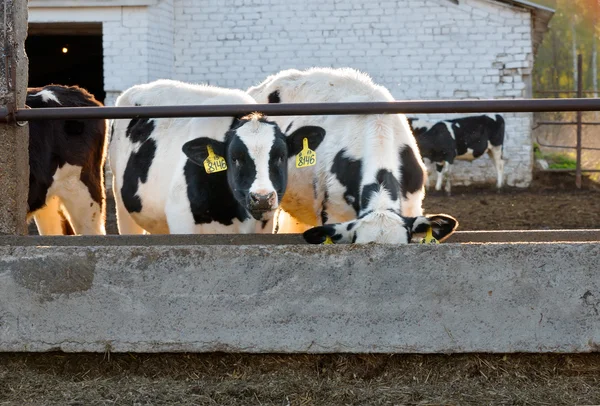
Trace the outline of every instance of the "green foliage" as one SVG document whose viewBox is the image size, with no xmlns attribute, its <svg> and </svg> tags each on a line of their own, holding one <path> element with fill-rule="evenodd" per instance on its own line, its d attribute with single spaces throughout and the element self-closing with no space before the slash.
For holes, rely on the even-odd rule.
<svg viewBox="0 0 600 406">
<path fill-rule="evenodd" d="M 593 89 L 593 50 L 599 46 L 594 39 L 600 32 L 599 14 L 600 10 L 600 2 L 596 0 L 534 0 L 539 4 L 555 9 L 556 13 L 550 22 L 550 28 L 538 50 L 534 68 L 534 89 L 539 90 L 575 90 L 577 85 L 575 81 L 573 47 L 576 53 L 581 53 L 583 57 L 583 88 L 589 90 Z M 573 97 L 573 94 L 560 94 L 559 97 Z M 556 95 L 540 95 L 540 97 L 555 97 Z"/>
<path fill-rule="evenodd" d="M 576 169 L 576 160 L 572 156 L 568 154 L 552 153 L 545 153 L 541 152 L 539 148 L 534 147 L 534 151 L 535 159 L 545 159 L 548 163 L 550 169 Z"/>
</svg>

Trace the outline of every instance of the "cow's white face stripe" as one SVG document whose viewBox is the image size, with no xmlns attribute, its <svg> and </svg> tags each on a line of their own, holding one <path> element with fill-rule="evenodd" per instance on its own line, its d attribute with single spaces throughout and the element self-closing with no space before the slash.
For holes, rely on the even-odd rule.
<svg viewBox="0 0 600 406">
<path fill-rule="evenodd" d="M 276 139 L 275 126 L 257 121 L 253 120 L 237 129 L 236 133 L 238 137 L 245 145 L 248 151 L 250 158 L 253 160 L 256 171 L 256 176 L 254 181 L 250 187 L 249 192 L 264 195 L 277 191 L 270 178 L 270 161 L 270 153 Z"/>
</svg>

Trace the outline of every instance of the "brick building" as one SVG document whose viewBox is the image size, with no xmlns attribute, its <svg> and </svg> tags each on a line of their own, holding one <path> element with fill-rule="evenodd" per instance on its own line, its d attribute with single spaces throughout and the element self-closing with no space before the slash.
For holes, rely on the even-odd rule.
<svg viewBox="0 0 600 406">
<path fill-rule="evenodd" d="M 201 82 L 228 87 L 245 88 L 282 69 L 318 66 L 350 66 L 367 72 L 379 83 L 388 87 L 397 99 L 453 99 L 522 98 L 531 96 L 531 76 L 536 48 L 541 42 L 554 11 L 530 2 L 519 0 L 214 0 L 29 0 L 30 35 L 42 37 L 53 33 L 64 37 L 101 36 L 102 65 L 101 70 L 102 92 L 106 105 L 112 105 L 120 92 L 132 85 L 160 78 L 172 78 L 192 82 Z M 508 139 L 505 146 L 507 181 L 509 185 L 526 186 L 530 183 L 533 160 L 531 134 L 532 114 L 505 114 Z M 471 163 L 456 164 L 452 175 L 456 184 L 484 181 L 495 182 L 494 170 L 487 158 Z"/>
</svg>

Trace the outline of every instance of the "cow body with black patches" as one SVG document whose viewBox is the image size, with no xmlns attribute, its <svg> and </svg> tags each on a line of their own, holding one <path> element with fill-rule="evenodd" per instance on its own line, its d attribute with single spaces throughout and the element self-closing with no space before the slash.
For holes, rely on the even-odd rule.
<svg viewBox="0 0 600 406">
<path fill-rule="evenodd" d="M 426 172 L 416 143 L 404 114 L 384 115 L 302 116 L 274 118 L 282 128 L 317 124 L 325 129 L 325 138 L 316 150 L 316 166 L 297 168 L 290 161 L 288 189 L 281 205 L 282 209 L 306 225 L 304 235 L 309 243 L 322 243 L 328 235 L 336 243 L 366 242 L 399 243 L 411 242 L 414 224 L 420 233 L 427 224 L 440 223 L 438 236 L 441 240 L 454 231 L 457 222 L 449 216 L 439 216 L 432 220 L 422 215 L 422 205 Z M 247 90 L 259 103 L 276 102 L 286 103 L 371 102 L 394 100 L 388 90 L 375 84 L 367 75 L 352 69 L 313 68 L 303 71 L 287 70 L 269 77 L 262 83 Z"/>
<path fill-rule="evenodd" d="M 40 235 L 84 234 L 93 235 L 105 235 L 105 194 L 103 168 L 106 154 L 106 119 L 62 119 L 60 120 L 38 120 L 29 122 L 29 160 L 30 168 L 28 206 L 28 219 L 34 218 Z M 41 88 L 27 88 L 26 105 L 32 108 L 67 107 L 95 107 L 103 105 L 84 89 L 74 86 L 49 85 Z"/>
<path fill-rule="evenodd" d="M 446 177 L 445 189 L 448 194 L 451 190 L 451 168 L 455 160 L 473 161 L 487 153 L 491 158 L 497 173 L 497 188 L 501 189 L 503 185 L 504 160 L 503 153 L 503 147 L 505 136 L 505 122 L 501 115 L 479 115 L 447 120 L 436 122 L 430 122 L 415 118 L 410 118 L 409 123 L 415 136 L 423 158 L 436 165 L 437 176 L 435 189 L 439 191 L 442 185 L 444 176 Z"/>
<path fill-rule="evenodd" d="M 283 196 L 287 183 L 287 162 L 296 152 L 291 142 L 298 137 L 322 138 L 319 128 L 301 128 L 286 138 L 277 125 L 257 113 L 240 119 L 229 117 L 139 119 L 127 120 L 115 120 L 109 150 L 119 230 L 121 234 L 151 233 L 156 234 L 229 233 L 256 233 L 271 232 L 273 215 Z M 256 104 L 255 100 L 242 91 L 168 80 L 161 80 L 130 88 L 117 99 L 116 106 L 231 104 Z M 215 172 L 205 169 L 205 161 L 224 170 L 213 157 L 222 157 L 226 163 L 226 170 Z"/>
</svg>

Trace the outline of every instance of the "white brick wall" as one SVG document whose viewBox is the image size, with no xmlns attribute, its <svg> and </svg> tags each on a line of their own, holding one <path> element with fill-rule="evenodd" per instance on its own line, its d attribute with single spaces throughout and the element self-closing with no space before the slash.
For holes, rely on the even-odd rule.
<svg viewBox="0 0 600 406">
<path fill-rule="evenodd" d="M 461 0 L 459 7 L 446 0 L 297 0 L 238 0 L 226 2 L 214 0 L 175 0 L 175 79 L 196 82 L 205 82 L 222 86 L 245 88 L 262 80 L 266 75 L 288 68 L 304 68 L 313 66 L 352 67 L 368 72 L 377 82 L 387 86 L 397 99 L 501 98 L 519 98 L 528 96 L 528 78 L 533 66 L 530 13 L 487 0 Z M 506 114 L 507 140 L 505 149 L 507 180 L 508 185 L 527 186 L 531 180 L 532 154 L 530 134 L 531 114 Z M 455 165 L 452 175 L 456 185 L 482 181 L 495 182 L 495 172 L 490 160 L 486 157 L 472 163 L 460 162 Z"/>
<path fill-rule="evenodd" d="M 235 0 L 161 0 L 154 5 L 135 7 L 111 7 L 109 12 L 97 13 L 103 24 L 104 35 L 106 104 L 111 106 L 120 92 L 132 85 L 164 77 L 223 86 L 245 88 L 259 82 L 269 74 L 288 68 L 305 68 L 313 66 L 352 67 L 368 72 L 376 82 L 384 84 L 397 99 L 502 98 L 520 98 L 530 95 L 530 77 L 533 65 L 531 16 L 529 12 L 487 0 L 461 0 L 458 6 L 447 0 Z M 531 180 L 532 150 L 530 134 L 532 114 L 505 114 L 508 137 L 505 148 L 507 180 L 508 185 L 527 186 Z M 495 176 L 491 162 L 486 157 L 472 163 L 458 162 L 453 171 L 454 184 L 462 184 L 483 181 L 494 182 Z M 54 17 L 65 22 L 65 15 L 75 15 L 75 8 L 61 9 Z M 53 17 L 45 11 L 43 17 L 51 22 Z M 449 116 L 435 115 L 429 119 Z"/>
<path fill-rule="evenodd" d="M 106 96 L 105 105 L 113 105 L 116 98 L 123 90 L 137 83 L 147 82 L 149 78 L 148 71 L 149 71 L 147 37 L 149 24 L 146 7 L 121 7 L 117 9 L 119 18 L 103 22 L 104 81 Z"/>
<path fill-rule="evenodd" d="M 121 18 L 103 23 L 104 70 L 106 98 L 105 105 L 113 105 L 117 96 L 124 90 L 133 85 L 172 76 L 174 59 L 173 48 L 174 39 L 173 34 L 174 29 L 173 0 L 161 0 L 155 5 L 147 7 L 122 7 L 118 8 Z"/>
</svg>

